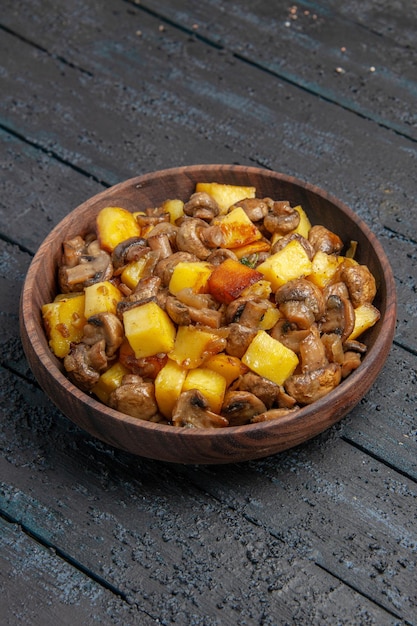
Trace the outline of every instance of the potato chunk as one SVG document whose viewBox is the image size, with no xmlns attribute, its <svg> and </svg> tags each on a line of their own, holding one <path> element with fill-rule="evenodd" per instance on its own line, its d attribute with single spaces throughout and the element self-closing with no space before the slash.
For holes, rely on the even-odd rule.
<svg viewBox="0 0 417 626">
<path fill-rule="evenodd" d="M 312 264 L 303 246 L 296 240 L 292 240 L 282 249 L 269 257 L 257 267 L 257 271 L 262 273 L 267 280 L 269 280 L 274 291 L 284 284 L 292 280 L 300 277 L 310 275 L 312 268 Z"/>
<path fill-rule="evenodd" d="M 160 411 L 166 418 L 171 419 L 173 408 L 181 393 L 187 373 L 187 369 L 177 364 L 177 363 L 169 358 L 164 367 L 160 370 L 155 379 L 155 395 L 158 405 Z"/>
<path fill-rule="evenodd" d="M 264 331 L 260 329 L 257 333 L 242 358 L 242 362 L 253 371 L 263 377 L 274 382 L 278 385 L 282 385 L 287 378 L 292 375 L 298 364 L 299 360 L 296 354 Z"/>
<path fill-rule="evenodd" d="M 369 303 L 365 303 L 354 309 L 355 317 L 354 329 L 348 339 L 351 340 L 355 339 L 361 335 L 366 330 L 374 325 L 380 318 L 380 313 L 378 309 Z"/>
<path fill-rule="evenodd" d="M 191 369 L 200 366 L 207 358 L 224 350 L 226 344 L 226 340 L 218 336 L 218 334 L 203 330 L 196 326 L 179 326 L 175 340 L 175 346 L 168 356 L 184 368 Z"/>
<path fill-rule="evenodd" d="M 216 267 L 210 276 L 207 283 L 209 293 L 217 300 L 222 303 L 228 304 L 241 295 L 244 289 L 257 282 L 263 278 L 263 274 L 258 271 L 248 267 L 239 262 L 232 259 L 228 259 Z"/>
<path fill-rule="evenodd" d="M 226 215 L 213 220 L 213 225 L 219 227 L 223 236 L 223 241 L 220 247 L 230 249 L 239 248 L 260 240 L 262 238 L 262 234 L 259 230 L 253 223 L 241 207 L 236 207 Z"/>
<path fill-rule="evenodd" d="M 213 268 L 209 263 L 202 261 L 198 261 L 194 262 L 179 262 L 175 267 L 172 274 L 169 285 L 169 291 L 174 295 L 175 295 L 184 288 L 190 288 L 196 293 L 206 292 L 206 288 L 207 282 L 212 272 Z"/>
<path fill-rule="evenodd" d="M 85 317 L 88 318 L 99 313 L 105 312 L 116 313 L 117 303 L 122 300 L 122 295 L 118 288 L 109 281 L 102 281 L 89 286 L 85 288 Z"/>
<path fill-rule="evenodd" d="M 126 338 L 134 351 L 137 359 L 150 356 L 161 353 L 167 353 L 171 351 L 174 346 L 176 332 L 174 324 L 164 310 L 159 307 L 155 302 L 151 301 L 128 310 L 124 312 L 123 317 Z"/>
<path fill-rule="evenodd" d="M 210 369 L 204 367 L 190 370 L 187 375 L 183 387 L 183 391 L 188 391 L 192 389 L 197 389 L 203 394 L 209 404 L 210 410 L 216 413 L 220 413 L 226 388 L 226 379 L 220 374 Z"/>
<path fill-rule="evenodd" d="M 99 213 L 96 220 L 98 236 L 101 248 L 111 253 L 118 244 L 132 237 L 137 237 L 141 235 L 141 229 L 133 214 L 121 207 L 105 207 Z"/>
<path fill-rule="evenodd" d="M 54 302 L 46 304 L 42 306 L 42 315 L 47 335 L 49 339 L 49 344 L 54 354 L 60 358 L 64 358 L 69 352 L 71 342 L 78 343 L 82 338 L 83 334 L 83 330 L 86 320 L 84 313 L 85 298 L 84 294 L 79 294 L 66 297 L 58 296 Z"/>
<path fill-rule="evenodd" d="M 231 206 L 246 198 L 254 198 L 256 193 L 256 188 L 249 186 L 238 186 L 213 182 L 209 183 L 205 182 L 199 182 L 196 186 L 196 192 L 206 192 L 216 201 L 220 209 L 220 214 L 225 214 Z"/>
<path fill-rule="evenodd" d="M 101 375 L 98 381 L 92 389 L 91 391 L 103 402 L 107 404 L 109 400 L 110 395 L 115 389 L 119 387 L 124 376 L 131 371 L 118 361 Z"/>
</svg>

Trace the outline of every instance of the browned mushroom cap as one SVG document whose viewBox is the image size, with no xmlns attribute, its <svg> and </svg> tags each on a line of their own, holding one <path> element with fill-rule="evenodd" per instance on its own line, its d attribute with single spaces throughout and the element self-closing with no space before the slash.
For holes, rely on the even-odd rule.
<svg viewBox="0 0 417 626">
<path fill-rule="evenodd" d="M 226 392 L 221 411 L 221 415 L 227 418 L 229 426 L 238 426 L 249 423 L 254 416 L 267 410 L 266 409 L 265 404 L 255 395 L 247 391 L 235 391 L 231 390 Z"/>
<path fill-rule="evenodd" d="M 260 322 L 271 305 L 266 299 L 256 298 L 250 300 L 243 298 L 237 298 L 228 305 L 226 311 L 226 323 L 238 322 L 244 326 L 251 328 L 258 328 Z"/>
<path fill-rule="evenodd" d="M 202 393 L 196 389 L 192 389 L 181 393 L 174 407 L 172 417 L 172 423 L 174 426 L 195 428 L 219 428 L 228 426 L 228 420 L 210 410 L 208 401 Z"/>
<path fill-rule="evenodd" d="M 313 324 L 308 335 L 300 342 L 300 357 L 302 373 L 311 372 L 325 367 L 328 363 L 324 346 L 321 340 L 319 331 L 315 323 Z"/>
<path fill-rule="evenodd" d="M 353 330 L 355 322 L 355 313 L 352 304 L 348 299 L 339 297 L 338 295 L 330 295 L 326 302 L 326 310 L 320 325 L 320 329 L 322 333 L 335 333 L 340 336 L 342 343 L 350 336 Z"/>
<path fill-rule="evenodd" d="M 342 378 L 346 378 L 351 372 L 358 368 L 361 363 L 361 354 L 355 351 L 346 351 L 344 354 L 344 359 L 342 365 Z"/>
<path fill-rule="evenodd" d="M 269 201 L 270 211 L 264 219 L 263 224 L 266 230 L 271 233 L 277 233 L 286 234 L 298 227 L 300 220 L 300 215 L 296 209 L 292 208 L 287 201 Z"/>
<path fill-rule="evenodd" d="M 343 247 L 343 242 L 338 235 L 332 232 L 322 225 L 315 225 L 310 228 L 308 236 L 308 239 L 316 252 L 321 251 L 328 254 L 339 253 Z"/>
<path fill-rule="evenodd" d="M 68 268 L 76 266 L 79 262 L 82 254 L 85 249 L 86 243 L 84 239 L 80 236 L 77 236 L 69 240 L 63 242 L 63 250 L 62 263 L 60 264 L 67 266 Z"/>
<path fill-rule="evenodd" d="M 326 285 L 323 291 L 323 295 L 325 303 L 330 296 L 335 295 L 341 298 L 349 299 L 349 293 L 346 284 L 340 280 L 330 283 Z"/>
<path fill-rule="evenodd" d="M 196 192 L 190 196 L 189 201 L 184 204 L 183 210 L 186 215 L 209 221 L 219 214 L 220 209 L 216 201 L 206 192 Z"/>
<path fill-rule="evenodd" d="M 341 366 L 335 363 L 331 363 L 325 367 L 306 373 L 293 375 L 286 380 L 284 384 L 286 391 L 300 404 L 310 404 L 324 396 L 334 389 L 340 383 L 341 377 Z"/>
<path fill-rule="evenodd" d="M 78 387 L 84 391 L 90 391 L 98 381 L 101 373 L 107 368 L 108 360 L 105 351 L 105 341 L 102 340 L 95 343 L 91 346 L 86 345 L 85 343 L 73 344 L 69 353 L 64 360 L 64 367 L 67 372 L 69 377 Z"/>
<path fill-rule="evenodd" d="M 229 334 L 227 339 L 226 350 L 225 350 L 227 354 L 241 358 L 246 351 L 250 343 L 256 335 L 257 330 L 246 327 L 238 323 L 233 323 L 229 325 Z"/>
<path fill-rule="evenodd" d="M 344 351 L 343 346 L 340 335 L 335 333 L 325 333 L 321 335 L 321 340 L 324 346 L 327 358 L 329 362 L 333 362 L 337 363 L 342 364 L 344 359 Z"/>
<path fill-rule="evenodd" d="M 281 418 L 289 414 L 292 414 L 298 411 L 300 409 L 298 407 L 286 408 L 281 408 L 271 409 L 263 413 L 257 415 L 252 418 L 251 423 L 258 423 L 275 419 Z"/>
<path fill-rule="evenodd" d="M 145 209 L 145 215 L 140 214 L 136 215 L 136 219 L 139 225 L 143 228 L 148 228 L 156 225 L 163 222 L 170 222 L 170 215 L 161 208 L 157 208 L 153 209 Z"/>
<path fill-rule="evenodd" d="M 268 204 L 265 200 L 257 198 L 247 198 L 238 202 L 228 209 L 231 210 L 237 207 L 241 207 L 252 222 L 257 222 L 263 219 L 268 214 L 269 208 Z"/>
<path fill-rule="evenodd" d="M 230 258 L 238 262 L 238 258 L 235 253 L 231 250 L 224 248 L 219 248 L 212 251 L 207 258 L 207 262 L 215 266 L 219 265 L 227 259 Z"/>
<path fill-rule="evenodd" d="M 83 329 L 83 343 L 91 346 L 100 341 L 104 340 L 105 344 L 105 350 L 107 357 L 111 358 L 120 346 L 124 337 L 124 328 L 117 316 L 109 312 L 102 312 L 90 317 Z"/>
<path fill-rule="evenodd" d="M 155 397 L 154 383 L 149 382 L 145 382 L 140 376 L 129 374 L 123 377 L 121 385 L 110 394 L 109 403 L 110 407 L 130 416 L 147 421 L 159 421 L 158 406 Z"/>
<path fill-rule="evenodd" d="M 185 288 L 177 293 L 176 297 L 168 296 L 166 300 L 165 307 L 167 312 L 173 321 L 180 325 L 188 325 L 193 322 L 211 328 L 220 328 L 223 318 L 223 314 L 214 298 L 208 294 L 195 294 L 191 289 Z"/>
<path fill-rule="evenodd" d="M 278 288 L 275 295 L 276 302 L 279 306 L 279 309 L 288 321 L 295 323 L 300 328 L 309 328 L 312 323 L 321 319 L 325 311 L 325 306 L 322 293 L 318 287 L 311 282 L 302 278 L 298 278 L 290 281 Z"/>
<path fill-rule="evenodd" d="M 203 229 L 208 227 L 208 224 L 203 220 L 194 218 L 190 218 L 184 220 L 180 226 L 177 235 L 177 245 L 178 249 L 195 255 L 201 260 L 205 260 L 210 255 L 211 251 L 203 242 L 200 234 Z"/>
<path fill-rule="evenodd" d="M 295 240 L 299 242 L 302 246 L 306 252 L 310 260 L 314 258 L 315 250 L 311 244 L 306 238 L 301 235 L 297 233 L 290 233 L 277 240 L 271 248 L 270 253 L 274 254 L 282 249 L 291 241 Z"/>
<path fill-rule="evenodd" d="M 275 383 L 253 372 L 247 372 L 239 378 L 237 388 L 242 391 L 246 391 L 251 393 L 258 397 L 263 403 L 268 410 L 275 404 L 279 402 L 280 393 L 281 391 L 279 386 Z"/>
<path fill-rule="evenodd" d="M 299 329 L 297 325 L 288 321 L 286 318 L 280 318 L 273 328 L 270 333 L 273 338 L 279 341 L 294 352 L 298 354 L 300 350 L 300 342 L 309 334 L 309 328 L 303 329 Z"/>
<path fill-rule="evenodd" d="M 188 306 L 177 298 L 171 295 L 168 295 L 165 301 L 165 309 L 172 321 L 178 325 L 183 326 L 189 326 L 192 322 L 190 311 L 190 307 Z"/>
<path fill-rule="evenodd" d="M 159 253 L 159 259 L 166 258 L 172 255 L 173 251 L 168 233 L 158 231 L 157 229 L 159 225 L 154 228 L 148 236 L 147 240 L 150 248 L 154 251 Z"/>
<path fill-rule="evenodd" d="M 115 269 L 120 268 L 129 263 L 137 260 L 150 250 L 150 249 L 145 239 L 141 237 L 131 237 L 119 243 L 114 249 L 112 253 L 112 262 Z"/>
<path fill-rule="evenodd" d="M 84 288 L 94 283 L 106 280 L 112 276 L 113 272 L 113 267 L 110 255 L 101 249 L 98 241 L 94 240 L 86 246 L 78 257 L 78 264 L 70 267 L 64 265 L 60 265 L 58 277 L 61 292 L 63 293 L 83 291 Z"/>
<path fill-rule="evenodd" d="M 124 312 L 130 309 L 156 299 L 159 293 L 159 289 L 161 284 L 161 279 L 157 276 L 150 276 L 145 278 L 140 279 L 134 291 L 128 296 L 117 303 L 117 315 L 120 319 Z"/>
<path fill-rule="evenodd" d="M 366 265 L 353 265 L 351 266 L 344 266 L 341 273 L 341 277 L 348 289 L 352 303 L 355 308 L 365 303 L 371 303 L 376 295 L 376 283 L 374 277 Z"/>
<path fill-rule="evenodd" d="M 154 271 L 155 275 L 161 278 L 163 286 L 168 287 L 174 270 L 177 264 L 181 262 L 194 262 L 200 260 L 197 256 L 188 252 L 179 251 L 171 255 L 171 257 L 166 258 L 159 261 L 156 266 Z"/>
</svg>

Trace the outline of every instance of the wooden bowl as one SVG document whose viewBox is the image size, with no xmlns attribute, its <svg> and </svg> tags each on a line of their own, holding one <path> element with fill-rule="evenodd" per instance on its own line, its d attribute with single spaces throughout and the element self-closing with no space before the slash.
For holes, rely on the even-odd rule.
<svg viewBox="0 0 417 626">
<path fill-rule="evenodd" d="M 186 464 L 208 464 L 236 462 L 268 456 L 300 444 L 324 431 L 347 414 L 368 391 L 382 368 L 390 350 L 396 324 L 396 299 L 393 275 L 383 248 L 366 224 L 344 204 L 316 187 L 285 175 L 256 168 L 231 165 L 202 165 L 176 168 L 143 175 L 119 184 L 89 199 L 66 216 L 52 231 L 39 248 L 30 266 L 21 295 L 20 323 L 23 346 L 31 369 L 46 394 L 67 417 L 87 432 L 110 445 L 144 457 Z M 374 303 L 381 313 L 380 321 L 363 337 L 369 349 L 361 365 L 334 390 L 319 401 L 281 419 L 256 424 L 216 429 L 189 429 L 151 423 L 136 419 L 109 408 L 73 385 L 64 374 L 62 363 L 51 353 L 41 319 L 41 305 L 53 300 L 57 292 L 56 277 L 63 239 L 91 230 L 98 212 L 107 205 L 118 205 L 133 211 L 143 207 L 154 206 L 169 198 L 188 199 L 199 181 L 256 186 L 258 196 L 289 200 L 292 205 L 302 204 L 313 224 L 322 224 L 339 235 L 347 245 L 352 239 L 358 242 L 357 260 L 368 266 L 376 278 L 378 292 Z"/>
</svg>

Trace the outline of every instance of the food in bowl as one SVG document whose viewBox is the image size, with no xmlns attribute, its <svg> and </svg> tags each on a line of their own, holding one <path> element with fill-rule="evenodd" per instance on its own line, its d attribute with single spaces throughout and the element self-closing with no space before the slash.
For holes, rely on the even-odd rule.
<svg viewBox="0 0 417 626">
<path fill-rule="evenodd" d="M 376 281 L 368 267 L 355 261 L 355 242 L 344 252 L 342 239 L 324 225 L 310 225 L 308 207 L 292 206 L 286 199 L 258 198 L 255 187 L 200 181 L 188 200 L 167 199 L 156 207 L 139 206 L 133 211 L 120 206 L 106 206 L 98 212 L 94 231 L 64 240 L 62 259 L 58 272 L 59 295 L 53 301 L 43 305 L 42 314 L 51 349 L 60 358 L 71 381 L 112 408 L 139 419 L 181 427 L 214 428 L 259 423 L 289 415 L 327 395 L 360 364 L 367 345 L 358 338 L 379 320 L 380 312 L 372 303 L 376 294 Z"/>
</svg>

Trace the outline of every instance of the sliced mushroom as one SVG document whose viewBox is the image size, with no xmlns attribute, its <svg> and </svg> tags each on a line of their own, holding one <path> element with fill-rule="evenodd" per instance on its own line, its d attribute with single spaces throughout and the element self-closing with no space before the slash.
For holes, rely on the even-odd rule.
<svg viewBox="0 0 417 626">
<path fill-rule="evenodd" d="M 79 262 L 82 254 L 85 249 L 86 243 L 84 239 L 80 236 L 77 236 L 69 240 L 63 242 L 63 251 L 62 264 L 70 268 L 76 266 Z"/>
<path fill-rule="evenodd" d="M 171 256 L 173 251 L 171 245 L 168 235 L 164 233 L 157 234 L 148 236 L 148 243 L 150 248 L 154 251 L 159 253 L 159 258 L 167 258 Z"/>
<path fill-rule="evenodd" d="M 172 424 L 179 427 L 200 428 L 220 428 L 228 426 L 228 420 L 225 418 L 211 411 L 207 400 L 203 394 L 195 388 L 181 393 L 174 407 L 172 417 Z"/>
<path fill-rule="evenodd" d="M 340 280 L 335 281 L 337 282 L 332 282 L 326 285 L 323 291 L 323 295 L 325 303 L 329 297 L 333 295 L 337 296 L 341 298 L 349 299 L 349 293 L 346 284 Z"/>
<path fill-rule="evenodd" d="M 310 228 L 308 236 L 308 239 L 316 252 L 321 251 L 328 254 L 337 254 L 343 249 L 343 242 L 340 237 L 322 225 L 315 225 Z"/>
<path fill-rule="evenodd" d="M 353 351 L 346 351 L 344 354 L 344 359 L 342 365 L 342 378 L 346 378 L 351 372 L 358 368 L 361 363 L 361 357 L 360 353 Z"/>
<path fill-rule="evenodd" d="M 292 351 L 298 354 L 300 350 L 300 342 L 309 334 L 309 328 L 303 329 L 299 329 L 297 325 L 288 321 L 286 318 L 280 318 L 273 328 L 270 333 L 273 338 L 279 341 Z"/>
<path fill-rule="evenodd" d="M 225 416 L 228 421 L 229 426 L 238 426 L 249 423 L 254 416 L 266 411 L 265 404 L 255 395 L 247 391 L 235 391 L 231 390 L 226 392 L 220 415 Z"/>
<path fill-rule="evenodd" d="M 344 348 L 347 350 L 355 351 L 364 354 L 367 352 L 367 345 L 357 340 L 348 340 L 344 342 Z"/>
<path fill-rule="evenodd" d="M 301 235 L 297 233 L 289 233 L 276 241 L 271 248 L 270 253 L 273 254 L 281 250 L 289 243 L 294 240 L 298 241 L 302 246 L 306 252 L 310 261 L 314 258 L 315 250 L 311 244 L 306 238 Z"/>
<path fill-rule="evenodd" d="M 94 283 L 106 280 L 112 276 L 113 272 L 113 268 L 110 255 L 101 249 L 98 241 L 94 240 L 87 245 L 78 257 L 78 264 L 70 267 L 64 265 L 60 265 L 58 277 L 61 291 L 63 293 L 83 291 L 84 288 Z"/>
<path fill-rule="evenodd" d="M 114 249 L 112 253 L 112 262 L 115 269 L 121 268 L 127 264 L 136 261 L 149 251 L 150 249 L 145 239 L 141 237 L 132 237 L 120 242 Z"/>
<path fill-rule="evenodd" d="M 109 403 L 110 407 L 123 413 L 142 420 L 149 421 L 160 421 L 160 417 L 158 411 L 158 406 L 155 397 L 154 383 L 144 381 L 142 377 L 133 374 L 129 374 L 123 377 L 121 385 L 110 394 Z"/>
<path fill-rule="evenodd" d="M 192 288 L 185 288 L 176 293 L 177 298 L 189 306 L 196 308 L 207 308 L 215 310 L 219 309 L 220 307 L 219 303 L 215 299 L 214 297 L 207 293 L 195 293 Z"/>
<path fill-rule="evenodd" d="M 300 353 L 301 369 L 303 373 L 310 372 L 323 368 L 328 364 L 325 348 L 321 340 L 319 331 L 315 323 L 313 324 L 308 335 L 300 342 Z"/>
<path fill-rule="evenodd" d="M 204 244 L 200 235 L 202 229 L 209 227 L 206 222 L 202 220 L 194 218 L 190 218 L 185 220 L 184 220 L 179 228 L 177 235 L 177 246 L 179 250 L 193 254 L 201 260 L 206 260 L 212 251 Z"/>
<path fill-rule="evenodd" d="M 226 259 L 230 258 L 238 262 L 238 258 L 235 253 L 231 250 L 225 248 L 223 249 L 219 248 L 211 252 L 207 258 L 207 262 L 215 266 L 217 266 L 224 262 Z"/>
<path fill-rule="evenodd" d="M 250 300 L 243 298 L 237 298 L 228 305 L 226 311 L 226 323 L 238 322 L 244 326 L 251 328 L 258 328 L 261 321 L 271 304 L 265 299 L 253 298 L 255 299 Z"/>
<path fill-rule="evenodd" d="M 314 321 L 318 321 L 322 318 L 325 311 L 325 307 L 323 295 L 319 288 L 310 281 L 302 278 L 298 278 L 290 281 L 278 288 L 275 294 L 275 298 L 280 310 L 287 320 L 296 324 L 300 328 L 304 329 L 309 328 Z"/>
<path fill-rule="evenodd" d="M 177 264 L 181 262 L 192 262 L 199 261 L 197 256 L 188 252 L 178 251 L 172 255 L 168 258 L 160 260 L 157 264 L 154 272 L 157 276 L 161 278 L 163 286 L 168 287 L 171 279 L 172 274 Z"/>
<path fill-rule="evenodd" d="M 117 314 L 120 319 L 125 311 L 141 305 L 147 302 L 156 300 L 159 293 L 159 289 L 161 284 L 161 279 L 157 276 L 151 276 L 140 279 L 134 291 L 127 297 L 117 303 Z"/>
<path fill-rule="evenodd" d="M 285 381 L 284 385 L 287 392 L 290 395 L 300 404 L 310 404 L 326 395 L 336 387 L 340 383 L 341 377 L 341 366 L 335 363 L 331 363 L 325 367 L 302 374 L 294 374 Z"/>
<path fill-rule="evenodd" d="M 140 214 L 136 215 L 136 219 L 141 228 L 148 228 L 153 227 L 160 223 L 170 221 L 170 217 L 169 213 L 163 211 L 163 209 L 155 208 L 157 209 L 146 209 L 144 215 Z"/>
<path fill-rule="evenodd" d="M 256 335 L 256 329 L 252 329 L 244 326 L 238 323 L 233 323 L 229 325 L 229 333 L 225 350 L 227 354 L 241 358 L 246 351 L 250 343 Z"/>
<path fill-rule="evenodd" d="M 248 372 L 240 377 L 237 386 L 239 390 L 249 392 L 253 394 L 261 400 L 267 409 L 270 409 L 274 404 L 278 403 L 280 394 L 280 387 L 275 383 L 253 372 Z"/>
<path fill-rule="evenodd" d="M 344 351 L 342 341 L 340 335 L 335 333 L 325 333 L 321 335 L 321 340 L 324 346 L 327 358 L 329 362 L 333 362 L 337 363 L 342 364 L 344 359 Z"/>
<path fill-rule="evenodd" d="M 288 201 L 269 201 L 270 211 L 264 219 L 263 224 L 266 230 L 271 234 L 275 233 L 286 234 L 298 227 L 300 220 L 300 215 L 297 210 L 291 207 Z"/>
<path fill-rule="evenodd" d="M 196 192 L 190 196 L 189 201 L 184 204 L 183 210 L 186 215 L 209 221 L 219 214 L 220 210 L 218 205 L 214 198 L 212 198 L 207 192 Z"/>
<path fill-rule="evenodd" d="M 86 343 L 73 344 L 69 353 L 64 359 L 64 367 L 67 372 L 69 377 L 78 387 L 84 391 L 90 391 L 98 381 L 101 373 L 107 368 L 108 361 L 105 350 L 106 347 L 104 339 L 89 347 Z"/>
<path fill-rule="evenodd" d="M 339 297 L 338 295 L 332 295 L 328 297 L 326 304 L 326 310 L 320 325 L 320 329 L 322 333 L 335 333 L 340 336 L 342 343 L 349 337 L 353 330 L 355 322 L 355 313 L 352 304 L 349 299 Z"/>
<path fill-rule="evenodd" d="M 239 207 L 243 209 L 246 214 L 252 222 L 258 222 L 265 218 L 268 213 L 269 209 L 268 203 L 265 200 L 257 198 L 246 198 L 233 205 L 230 210 L 234 208 Z"/>
<path fill-rule="evenodd" d="M 252 418 L 251 423 L 259 423 L 276 419 L 279 419 L 293 413 L 297 412 L 300 409 L 297 407 L 293 407 L 289 408 L 281 408 L 271 409 L 267 411 L 257 415 Z"/>
<path fill-rule="evenodd" d="M 119 319 L 115 314 L 108 312 L 103 312 L 92 316 L 88 320 L 87 324 L 83 327 L 83 342 L 91 346 L 98 342 L 104 340 L 106 356 L 112 358 L 123 341 L 124 337 L 124 330 L 123 325 Z"/>
<path fill-rule="evenodd" d="M 341 277 L 347 286 L 352 303 L 355 308 L 365 303 L 372 303 L 373 300 L 376 294 L 376 283 L 374 277 L 366 265 L 354 265 L 352 266 L 345 266 L 342 270 Z"/>
<path fill-rule="evenodd" d="M 165 302 L 165 309 L 167 313 L 173 322 L 180 326 L 189 326 L 192 322 L 190 312 L 190 307 L 188 306 L 177 298 L 171 295 L 168 295 Z"/>
</svg>

